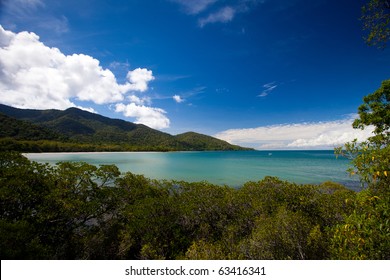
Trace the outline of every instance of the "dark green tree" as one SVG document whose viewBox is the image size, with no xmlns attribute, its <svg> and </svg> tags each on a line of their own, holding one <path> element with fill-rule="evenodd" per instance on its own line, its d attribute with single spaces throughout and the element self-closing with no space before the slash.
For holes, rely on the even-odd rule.
<svg viewBox="0 0 390 280">
<path fill-rule="evenodd" d="M 390 134 L 389 127 L 390 129 L 390 80 L 385 80 L 377 91 L 368 95 L 363 98 L 364 103 L 358 108 L 359 118 L 354 121 L 353 127 L 363 129 L 369 126 L 374 126 L 375 130 L 374 129 L 375 137 L 371 137 L 371 142 L 375 142 L 381 146 L 387 145 L 389 144 Z"/>
</svg>

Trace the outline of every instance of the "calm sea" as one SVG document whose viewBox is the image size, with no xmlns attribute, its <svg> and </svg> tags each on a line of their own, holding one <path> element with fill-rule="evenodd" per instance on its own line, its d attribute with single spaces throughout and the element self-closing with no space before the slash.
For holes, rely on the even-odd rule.
<svg viewBox="0 0 390 280">
<path fill-rule="evenodd" d="M 357 178 L 351 178 L 346 171 L 349 161 L 343 158 L 336 158 L 333 151 L 230 151 L 228 152 L 136 152 L 82 153 L 51 153 L 25 154 L 28 158 L 37 162 L 54 164 L 60 161 L 83 161 L 94 165 L 111 164 L 117 165 L 122 172 L 130 171 L 135 174 L 142 174 L 149 178 L 158 179 L 164 179 L 183 180 L 192 182 L 205 180 L 217 184 L 237 187 L 248 181 L 257 181 L 262 179 L 266 176 L 276 176 L 284 180 L 297 183 L 312 183 L 317 184 L 326 181 L 332 181 L 341 183 L 352 189 L 359 189 L 359 183 Z"/>
</svg>

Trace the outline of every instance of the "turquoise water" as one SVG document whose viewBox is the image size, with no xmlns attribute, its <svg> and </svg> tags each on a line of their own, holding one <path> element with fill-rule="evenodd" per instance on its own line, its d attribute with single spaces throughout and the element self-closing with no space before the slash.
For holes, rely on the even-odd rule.
<svg viewBox="0 0 390 280">
<path fill-rule="evenodd" d="M 60 161 L 84 161 L 94 165 L 109 164 L 116 164 L 122 172 L 129 171 L 136 174 L 142 174 L 149 178 L 158 179 L 184 180 L 192 182 L 206 180 L 212 183 L 237 187 L 248 181 L 257 181 L 262 179 L 266 176 L 276 176 L 282 179 L 297 183 L 312 183 L 317 184 L 326 181 L 332 181 L 341 183 L 356 190 L 360 185 L 356 178 L 351 178 L 346 171 L 349 161 L 343 158 L 336 159 L 333 151 L 233 151 L 231 152 L 138 152 L 82 153 L 53 153 L 25 154 L 28 158 L 37 162 L 54 164 Z"/>
</svg>

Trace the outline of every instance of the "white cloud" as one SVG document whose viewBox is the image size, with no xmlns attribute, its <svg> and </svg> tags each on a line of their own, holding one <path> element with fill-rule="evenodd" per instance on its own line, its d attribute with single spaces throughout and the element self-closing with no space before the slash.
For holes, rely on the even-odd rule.
<svg viewBox="0 0 390 280">
<path fill-rule="evenodd" d="M 133 85 L 127 84 L 121 85 L 117 84 L 115 77 L 111 71 L 102 68 L 97 60 L 87 55 L 81 54 L 65 55 L 56 48 L 49 48 L 39 41 L 39 37 L 35 33 L 22 32 L 17 34 L 10 32 L 6 32 L 0 25 L 0 40 L 3 44 L 0 49 L 0 63 L 1 67 L 0 86 L 0 95 L 3 103 L 22 108 L 46 109 L 50 108 L 63 109 L 75 105 L 71 99 L 78 99 L 84 101 L 92 101 L 98 104 L 120 101 L 123 99 L 123 94 Z"/>
<path fill-rule="evenodd" d="M 184 9 L 186 13 L 191 14 L 197 14 L 205 10 L 210 6 L 219 0 L 170 0 L 173 2 L 180 4 Z"/>
<path fill-rule="evenodd" d="M 42 29 L 59 34 L 65 33 L 69 31 L 69 24 L 68 19 L 64 15 L 60 16 L 54 16 L 50 8 L 46 4 L 44 0 L 2 0 L 5 4 L 1 7 L 0 3 L 0 9 L 2 9 L 3 25 L 9 28 L 13 29 L 17 29 L 17 26 L 22 22 L 35 29 Z M 40 19 L 37 21 L 38 17 Z"/>
<path fill-rule="evenodd" d="M 135 95 L 131 95 L 126 98 L 132 103 L 134 103 L 138 105 L 143 105 L 147 104 L 149 105 L 151 104 L 151 100 L 150 98 L 145 96 L 141 97 Z"/>
<path fill-rule="evenodd" d="M 2 48 L 8 46 L 13 38 L 14 38 L 14 33 L 10 31 L 4 30 L 0 24 L 0 48 Z"/>
<path fill-rule="evenodd" d="M 151 70 L 148 70 L 144 68 L 138 68 L 136 69 L 128 72 L 127 77 L 131 84 L 129 85 L 129 89 L 131 90 L 143 92 L 147 90 L 148 88 L 148 82 L 149 82 L 155 79 L 154 78 Z"/>
<path fill-rule="evenodd" d="M 131 66 L 130 65 L 128 61 L 124 62 L 123 62 L 114 61 L 110 63 L 109 68 L 114 69 L 127 69 Z"/>
<path fill-rule="evenodd" d="M 199 19 L 199 26 L 202 27 L 210 23 L 218 23 L 216 22 L 225 23 L 230 22 L 234 18 L 236 11 L 234 8 L 227 6 L 214 13 L 209 14 L 207 17 Z"/>
<path fill-rule="evenodd" d="M 67 17 L 63 16 L 57 17 L 47 16 L 46 18 L 37 24 L 38 27 L 44 29 L 48 30 L 53 31 L 58 34 L 65 33 L 69 32 L 69 23 Z"/>
<path fill-rule="evenodd" d="M 24 32 L 16 33 L 4 30 L 0 24 L 0 103 L 20 108 L 41 109 L 65 109 L 71 107 L 81 107 L 77 105 L 78 101 L 92 102 L 96 104 L 109 104 L 121 102 L 127 98 L 136 106 L 141 105 L 136 114 L 137 121 L 147 124 L 153 123 L 152 119 L 162 118 L 162 122 L 158 122 L 152 127 L 166 127 L 169 122 L 166 117 L 161 118 L 164 110 L 143 106 L 150 103 L 150 98 L 144 96 L 140 97 L 135 94 L 139 92 L 144 92 L 148 89 L 148 85 L 154 78 L 152 71 L 144 68 L 138 68 L 127 73 L 127 82 L 119 84 L 114 74 L 108 69 L 104 69 L 98 60 L 90 56 L 83 54 L 64 55 L 59 49 L 49 47 L 43 44 L 35 33 Z M 91 107 L 83 109 L 94 111 Z M 141 112 L 149 112 L 149 114 Z"/>
<path fill-rule="evenodd" d="M 231 0 L 227 1 L 213 0 L 168 0 L 174 2 L 182 6 L 184 12 L 193 16 L 196 15 L 199 27 L 203 27 L 208 24 L 213 23 L 225 23 L 229 22 L 233 20 L 236 14 L 245 13 L 249 12 L 254 9 L 257 5 L 266 2 L 263 0 Z M 242 29 L 244 34 L 246 29 Z"/>
<path fill-rule="evenodd" d="M 76 108 L 86 111 L 93 113 L 98 113 L 94 108 L 90 107 L 88 107 L 76 106 Z"/>
<path fill-rule="evenodd" d="M 43 6 L 44 4 L 42 0 L 12 0 L 15 2 L 21 5 L 26 5 L 34 7 L 39 6 Z"/>
<path fill-rule="evenodd" d="M 273 83 L 270 83 L 263 85 L 263 89 L 262 93 L 257 96 L 261 97 L 265 97 L 269 95 L 277 86 L 275 82 L 271 82 Z"/>
<path fill-rule="evenodd" d="M 44 2 L 41 0 L 5 0 L 4 2 L 5 8 L 9 9 L 10 12 L 14 14 L 18 14 L 23 13 L 26 11 L 31 11 L 31 9 L 34 9 L 45 6 Z"/>
<path fill-rule="evenodd" d="M 372 128 L 368 128 L 364 130 L 357 130 L 352 128 L 352 122 L 356 116 L 351 116 L 345 119 L 335 121 L 311 123 L 305 123 L 285 124 L 243 129 L 232 129 L 221 132 L 214 136 L 234 144 L 250 146 L 259 149 L 313 149 L 332 148 L 336 146 L 341 145 L 356 138 L 362 142 L 372 135 Z"/>
<path fill-rule="evenodd" d="M 181 103 L 185 101 L 184 100 L 181 96 L 177 95 L 175 95 L 172 97 L 177 103 Z"/>
<path fill-rule="evenodd" d="M 159 108 L 147 107 L 143 105 L 138 105 L 134 103 L 131 103 L 127 105 L 120 103 L 115 106 L 116 112 L 123 112 L 126 117 L 132 117 L 136 118 L 136 123 L 141 123 L 153 128 L 157 129 L 161 129 L 168 128 L 170 124 L 169 119 L 165 115 L 167 112 Z"/>
</svg>

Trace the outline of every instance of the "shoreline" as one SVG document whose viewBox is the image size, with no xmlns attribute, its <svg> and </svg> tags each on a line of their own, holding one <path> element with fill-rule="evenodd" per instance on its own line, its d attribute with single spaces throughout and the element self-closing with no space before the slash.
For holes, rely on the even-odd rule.
<svg viewBox="0 0 390 280">
<path fill-rule="evenodd" d="M 319 184 L 329 181 L 338 183 L 354 190 L 361 190 L 360 181 L 349 177 L 346 171 L 349 159 L 336 159 L 331 150 L 283 151 L 279 150 L 274 152 L 264 151 L 229 151 L 191 151 L 169 152 L 72 152 L 50 153 L 22 153 L 28 159 L 36 162 L 54 164 L 63 161 L 85 162 L 96 166 L 113 164 L 123 173 L 128 172 L 141 175 L 151 179 L 196 182 L 205 181 L 218 185 L 226 185 L 234 188 L 243 186 L 246 182 L 255 182 L 261 180 L 265 177 L 275 177 L 296 184 Z"/>
<path fill-rule="evenodd" d="M 332 152 L 335 150 L 331 149 L 298 149 L 292 150 L 290 149 L 284 150 L 279 150 L 188 150 L 166 151 L 153 151 L 155 150 L 148 151 L 142 151 L 144 150 L 136 151 L 94 151 L 92 152 L 88 151 L 66 152 L 21 152 L 23 155 L 28 154 L 101 154 L 106 153 L 104 154 L 111 153 L 188 153 L 211 152 L 223 152 L 221 153 L 228 152 L 263 152 L 267 153 L 290 152 Z"/>
</svg>

